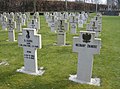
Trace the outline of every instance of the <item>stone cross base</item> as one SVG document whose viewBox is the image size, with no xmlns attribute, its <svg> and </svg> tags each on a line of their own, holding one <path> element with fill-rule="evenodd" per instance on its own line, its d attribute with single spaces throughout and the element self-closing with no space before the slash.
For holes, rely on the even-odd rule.
<svg viewBox="0 0 120 89">
<path fill-rule="evenodd" d="M 63 45 L 58 45 L 56 41 L 55 43 L 54 41 L 53 46 L 62 46 L 60 47 L 65 46 L 73 46 L 68 43 L 66 43 Z"/>
<path fill-rule="evenodd" d="M 6 40 L 8 42 L 17 42 L 17 40 L 12 41 Z"/>
<path fill-rule="evenodd" d="M 91 78 L 91 82 L 87 82 L 81 81 L 77 79 L 77 75 L 70 75 L 69 80 L 72 81 L 77 82 L 75 83 L 87 84 L 91 85 L 100 86 L 100 79 L 98 78 Z"/>
<path fill-rule="evenodd" d="M 39 76 L 40 75 L 41 77 L 44 73 L 46 71 L 41 68 L 36 72 L 25 71 L 25 68 L 23 67 L 20 68 L 22 69 L 17 69 L 17 72 L 19 72 L 27 74 Z"/>
</svg>

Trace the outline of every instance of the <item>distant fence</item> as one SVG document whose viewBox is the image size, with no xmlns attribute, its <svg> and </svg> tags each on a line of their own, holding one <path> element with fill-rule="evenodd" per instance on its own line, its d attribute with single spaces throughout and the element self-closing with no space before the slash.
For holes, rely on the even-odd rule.
<svg viewBox="0 0 120 89">
<path fill-rule="evenodd" d="M 34 3 L 33 5 L 34 1 L 33 3 L 34 0 L 1 0 L 0 3 L 0 11 L 3 12 L 20 12 L 18 11 L 23 12 L 28 12 L 26 11 L 33 12 L 34 10 Z M 47 1 L 37 0 L 36 5 L 36 10 L 39 11 L 66 11 L 65 2 L 63 1 Z M 87 3 L 83 4 L 85 3 L 73 2 L 68 2 L 67 9 L 69 11 L 84 11 L 82 10 L 87 11 L 95 11 L 96 9 L 96 5 L 94 4 Z M 108 7 L 105 5 L 98 5 L 98 11 L 101 7 L 101 9 L 105 9 Z"/>
</svg>

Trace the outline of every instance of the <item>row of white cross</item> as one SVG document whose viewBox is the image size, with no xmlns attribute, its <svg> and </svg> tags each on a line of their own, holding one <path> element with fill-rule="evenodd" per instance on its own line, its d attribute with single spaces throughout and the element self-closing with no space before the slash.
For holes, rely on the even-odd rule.
<svg viewBox="0 0 120 89">
<path fill-rule="evenodd" d="M 101 40 L 102 39 L 98 38 L 102 28 L 102 18 L 101 14 L 97 14 L 90 22 L 91 23 L 87 24 L 87 31 L 81 31 L 79 37 L 73 37 L 73 52 L 77 52 L 78 54 L 78 61 L 77 74 L 75 75 L 70 75 L 69 80 L 80 83 L 90 84 L 100 86 L 100 79 L 98 78 L 92 78 L 91 79 L 92 75 L 93 55 L 96 54 L 100 53 L 101 44 Z M 42 48 L 41 35 L 37 33 L 40 28 L 40 23 L 37 23 L 38 20 L 40 22 L 38 13 L 35 13 L 34 17 L 35 18 L 30 21 L 32 22 L 31 24 L 35 22 L 37 27 L 33 26 L 33 28 L 31 25 L 27 27 L 29 28 L 23 28 L 22 33 L 19 33 L 18 40 L 18 45 L 24 49 L 24 67 L 21 68 L 16 71 L 34 75 L 41 75 L 46 71 L 39 69 L 38 70 L 37 59 L 37 48 Z M 69 18 L 64 13 L 62 17 L 59 11 L 53 14 L 55 15 L 53 19 L 56 19 L 55 24 L 56 22 L 55 27 L 57 34 L 57 45 L 60 46 L 65 46 L 66 44 L 66 33 L 68 29 L 67 19 L 65 18 Z M 11 31 L 12 33 L 8 35 L 12 36 L 10 35 L 12 34 L 13 37 L 13 31 L 12 29 L 16 27 L 15 26 L 13 19 L 11 20 L 9 19 L 8 21 L 9 31 Z M 74 21 L 76 25 L 77 22 L 75 13 L 70 13 L 70 21 L 71 26 L 73 26 Z M 51 26 L 51 24 L 49 24 L 48 12 L 46 13 L 45 14 L 46 20 L 48 20 L 48 25 Z M 86 23 L 88 18 L 89 17 L 80 19 Z M 14 24 L 14 25 L 11 26 L 10 24 Z M 77 16 L 80 16 L 79 13 Z M 84 14 L 85 16 L 85 13 Z"/>
<path fill-rule="evenodd" d="M 55 13 L 57 12 L 52 13 L 46 12 L 45 14 L 46 22 L 47 22 L 49 27 L 51 28 L 51 32 L 56 32 L 56 25 L 58 20 L 65 20 L 65 22 L 69 22 L 71 30 L 71 34 L 76 34 L 77 32 L 76 33 L 77 28 L 77 24 L 79 28 L 83 28 L 83 24 L 85 24 L 88 18 L 88 13 L 82 12 L 81 14 L 79 13 L 70 13 L 66 12 L 62 13 L 61 12 Z"/>
<path fill-rule="evenodd" d="M 34 14 L 32 18 L 30 18 L 30 13 L 28 12 L 24 14 L 23 14 L 19 12 L 20 13 L 15 13 L 15 15 L 12 11 L 9 15 L 9 13 L 4 13 L 0 15 L 0 23 L 2 27 L 2 31 L 3 30 L 7 31 L 8 29 L 8 39 L 9 37 L 8 41 L 13 42 L 15 41 L 15 28 L 17 31 L 18 32 L 22 31 L 22 26 L 26 26 L 26 24 L 28 28 L 33 28 L 37 30 L 37 32 L 40 28 L 40 22 L 39 13 L 37 12 Z"/>
</svg>

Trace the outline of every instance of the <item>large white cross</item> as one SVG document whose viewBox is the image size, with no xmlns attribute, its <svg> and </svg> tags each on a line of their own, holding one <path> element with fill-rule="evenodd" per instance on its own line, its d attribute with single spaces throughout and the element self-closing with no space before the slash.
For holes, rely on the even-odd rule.
<svg viewBox="0 0 120 89">
<path fill-rule="evenodd" d="M 41 35 L 39 34 L 37 34 L 36 30 L 31 28 L 24 28 L 21 35 L 21 32 L 18 37 L 18 44 L 21 48 L 22 46 L 24 50 L 24 67 L 21 67 L 23 68 L 16 70 L 19 72 L 21 72 L 29 74 L 37 75 L 41 75 L 45 72 L 41 70 L 38 70 L 37 59 L 37 48 L 41 48 Z"/>
<path fill-rule="evenodd" d="M 100 83 L 100 79 L 96 78 L 94 79 L 93 77 L 91 80 L 92 74 L 93 59 L 93 55 L 95 54 L 99 54 L 100 53 L 101 43 L 101 39 L 95 38 L 95 32 L 83 31 L 80 32 L 80 37 L 74 37 L 73 40 L 73 52 L 77 52 L 78 54 L 78 64 L 77 71 L 77 75 L 73 76 L 72 74 L 69 79 L 76 82 L 81 83 L 89 84 L 98 85 L 99 87 Z"/>
</svg>

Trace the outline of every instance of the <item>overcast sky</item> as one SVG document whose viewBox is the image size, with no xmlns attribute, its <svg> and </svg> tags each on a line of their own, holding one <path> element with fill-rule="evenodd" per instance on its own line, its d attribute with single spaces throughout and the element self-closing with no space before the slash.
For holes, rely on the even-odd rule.
<svg viewBox="0 0 120 89">
<path fill-rule="evenodd" d="M 97 0 L 95 1 L 100 1 L 101 4 L 106 4 L 106 0 Z M 85 0 L 85 1 L 90 2 L 92 0 Z M 74 0 L 66 0 L 69 1 L 76 1 Z M 94 1 L 95 0 L 93 0 L 93 1 Z M 84 1 L 84 0 L 83 0 L 83 1 Z"/>
</svg>

